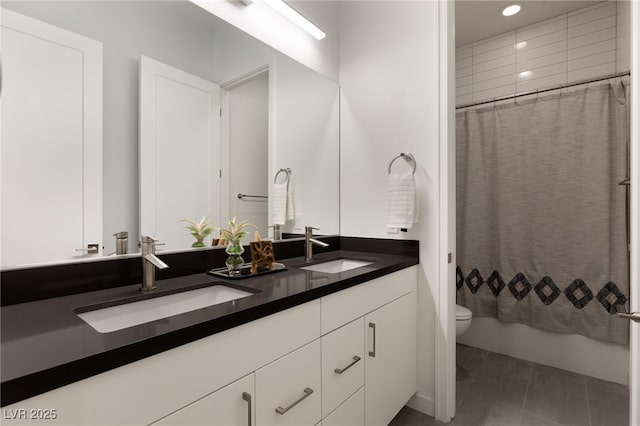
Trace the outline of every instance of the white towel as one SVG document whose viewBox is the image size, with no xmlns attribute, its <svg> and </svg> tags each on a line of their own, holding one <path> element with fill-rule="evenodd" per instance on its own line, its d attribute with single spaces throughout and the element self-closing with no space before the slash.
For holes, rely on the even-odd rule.
<svg viewBox="0 0 640 426">
<path fill-rule="evenodd" d="M 403 228 L 410 229 L 413 224 L 417 222 L 417 212 L 416 189 L 415 177 L 413 173 L 398 174 L 390 173 L 387 180 L 386 200 L 387 228 Z"/>
<path fill-rule="evenodd" d="M 294 208 L 292 190 L 292 186 L 290 182 L 278 183 L 274 184 L 271 203 L 272 207 L 273 224 L 284 225 L 287 220 L 294 220 Z"/>
<path fill-rule="evenodd" d="M 291 175 L 287 184 L 286 197 L 286 220 L 293 220 L 295 217 L 294 213 L 293 190 L 293 185 L 291 181 Z"/>
<path fill-rule="evenodd" d="M 272 209 L 272 215 L 273 223 L 277 225 L 284 225 L 286 220 L 287 194 L 287 183 L 276 184 L 273 187 L 271 203 Z"/>
</svg>

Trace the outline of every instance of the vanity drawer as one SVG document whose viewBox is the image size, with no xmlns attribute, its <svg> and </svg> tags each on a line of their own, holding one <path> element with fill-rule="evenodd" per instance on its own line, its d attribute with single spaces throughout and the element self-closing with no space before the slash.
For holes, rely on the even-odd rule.
<svg viewBox="0 0 640 426">
<path fill-rule="evenodd" d="M 256 425 L 289 425 L 293 426 L 304 425 L 313 425 L 321 421 L 321 357 L 320 338 L 261 368 L 256 371 Z"/>
<path fill-rule="evenodd" d="M 332 413 L 323 420 L 322 426 L 365 426 L 365 390 L 362 386 L 358 391 Z"/>
<path fill-rule="evenodd" d="M 326 335 L 321 338 L 322 348 L 322 412 L 323 418 L 334 410 L 359 388 L 364 384 L 364 338 L 365 334 L 364 327 L 364 318 L 360 318 Z"/>
<path fill-rule="evenodd" d="M 415 290 L 417 285 L 417 266 L 413 266 L 401 270 L 346 289 L 321 298 L 321 334 L 323 335 L 378 308 Z"/>
</svg>

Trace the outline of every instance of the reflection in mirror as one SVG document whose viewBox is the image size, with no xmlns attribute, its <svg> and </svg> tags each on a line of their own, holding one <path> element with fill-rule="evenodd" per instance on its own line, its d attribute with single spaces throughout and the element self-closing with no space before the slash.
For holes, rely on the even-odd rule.
<svg viewBox="0 0 640 426">
<path fill-rule="evenodd" d="M 139 143 L 139 113 L 140 57 L 144 56 L 219 86 L 220 94 L 218 101 L 224 112 L 212 111 L 219 118 L 216 132 L 218 147 L 209 147 L 220 165 L 210 164 L 207 194 L 191 193 L 193 199 L 207 200 L 208 207 L 197 206 L 177 212 L 163 224 L 171 230 L 152 229 L 150 233 L 165 241 L 175 234 L 182 236 L 163 249 L 188 249 L 193 241 L 181 219 L 197 220 L 207 215 L 213 227 L 223 227 L 234 215 L 253 222 L 263 236 L 272 234 L 266 227 L 274 223 L 272 204 L 274 174 L 281 168 L 292 168 L 293 219 L 287 220 L 281 228 L 287 233 L 301 233 L 305 224 L 321 228 L 318 234 L 338 234 L 338 85 L 299 64 L 189 2 L 179 1 L 112 2 L 108 1 L 4 1 L 2 7 L 68 33 L 102 44 L 102 132 L 102 149 L 98 157 L 102 167 L 102 199 L 89 204 L 94 211 L 83 209 L 99 226 L 98 236 L 78 235 L 72 245 L 71 254 L 57 254 L 50 248 L 63 242 L 54 232 L 70 233 L 63 221 L 52 212 L 71 205 L 66 194 L 69 183 L 48 187 L 46 199 L 36 194 L 36 207 L 5 193 L 4 183 L 22 179 L 6 175 L 5 164 L 8 116 L 20 116 L 34 128 L 43 128 L 37 120 L 47 114 L 27 116 L 17 109 L 12 112 L 5 98 L 2 112 L 3 214 L 2 269 L 27 264 L 108 255 L 116 252 L 116 232 L 128 231 L 128 253 L 139 252 L 138 243 L 144 221 L 141 204 L 151 190 L 169 200 L 177 200 L 180 193 L 193 191 L 194 183 L 185 179 L 184 167 L 180 175 L 167 166 L 161 173 L 162 188 L 147 189 L 143 184 Z M 28 226 L 21 227 L 15 218 L 5 222 L 6 205 L 21 204 L 39 217 L 39 225 L 30 235 Z M 9 30 L 2 19 L 4 97 L 12 90 L 9 53 L 4 43 Z M 36 167 L 33 159 L 15 159 L 16 169 L 28 170 L 34 182 L 47 182 L 51 180 Z M 61 156 L 54 132 L 33 139 L 46 144 Z M 173 153 L 183 161 L 188 157 L 182 150 L 186 135 L 177 134 Z M 69 108 L 58 108 L 68 121 L 77 123 L 81 113 Z M 79 95 L 58 85 L 60 92 L 54 99 L 77 100 Z M 4 229 L 21 228 L 22 233 L 6 241 Z M 62 72 L 62 61 L 49 62 L 48 70 Z M 32 155 L 46 152 L 42 146 L 32 146 L 27 154 Z M 85 249 L 95 242 L 99 247 L 99 254 L 90 254 Z M 4 254 L 22 250 L 24 257 L 11 259 Z M 18 239 L 29 242 L 26 249 L 18 249 Z M 54 157 L 49 156 L 56 169 L 62 169 Z M 238 193 L 269 198 L 237 197 Z M 86 180 L 75 178 L 76 185 L 86 185 Z M 66 147 L 77 156 L 79 148 Z M 16 44 L 19 51 L 25 42 L 19 40 Z M 50 246 L 40 245 L 44 239 L 51 242 Z M 20 84 L 13 88 L 20 97 Z M 82 135 L 76 144 L 86 140 Z"/>
</svg>

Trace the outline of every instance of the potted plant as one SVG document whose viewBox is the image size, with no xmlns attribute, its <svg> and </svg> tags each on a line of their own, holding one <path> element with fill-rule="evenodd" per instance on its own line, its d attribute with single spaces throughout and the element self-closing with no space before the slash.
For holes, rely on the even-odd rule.
<svg viewBox="0 0 640 426">
<path fill-rule="evenodd" d="M 228 229 L 223 228 L 219 228 L 221 235 L 227 242 L 226 252 L 229 256 L 225 263 L 229 270 L 229 275 L 236 275 L 240 273 L 240 267 L 244 264 L 244 260 L 241 255 L 244 251 L 241 241 L 247 234 L 246 228 L 255 226 L 246 220 L 238 223 L 235 216 L 229 223 Z"/>
</svg>

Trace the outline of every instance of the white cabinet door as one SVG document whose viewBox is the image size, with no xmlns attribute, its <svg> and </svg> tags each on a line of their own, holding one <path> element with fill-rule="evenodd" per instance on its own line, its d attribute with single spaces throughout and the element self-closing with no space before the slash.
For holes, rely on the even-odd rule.
<svg viewBox="0 0 640 426">
<path fill-rule="evenodd" d="M 254 381 L 254 374 L 250 374 L 201 399 L 154 423 L 155 426 L 195 426 L 199 425 L 216 426 L 241 426 L 245 425 L 252 426 L 253 422 L 255 402 Z"/>
<path fill-rule="evenodd" d="M 322 426 L 365 426 L 365 411 L 364 407 L 365 395 L 365 388 L 362 387 L 333 412 L 322 421 Z"/>
<path fill-rule="evenodd" d="M 220 88 L 213 83 L 142 55 L 140 69 L 140 202 L 141 234 L 156 236 L 165 244 L 162 250 L 188 248 L 195 241 L 185 228 L 184 219 L 198 220 L 207 215 L 212 226 L 219 226 L 220 169 Z"/>
<path fill-rule="evenodd" d="M 321 363 L 320 340 L 318 339 L 256 371 L 256 425 L 287 425 L 291 426 L 314 425 L 321 420 Z"/>
<path fill-rule="evenodd" d="M 57 260 L 67 260 L 92 255 L 80 251 L 95 243 L 102 254 L 102 43 L 6 9 L 1 9 L 2 71 L 1 159 L 2 249 L 1 267 L 6 267 Z"/>
<path fill-rule="evenodd" d="M 415 293 L 412 292 L 376 310 L 365 316 L 366 340 L 365 353 L 365 416 L 366 424 L 372 426 L 387 425 L 402 407 L 417 390 L 417 341 L 416 302 Z"/>
<path fill-rule="evenodd" d="M 364 384 L 364 319 L 360 318 L 322 337 L 321 341 L 322 347 L 322 416 L 326 416 L 334 410 L 359 388 Z"/>
</svg>

